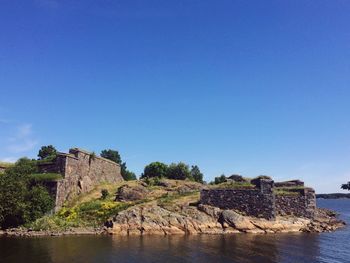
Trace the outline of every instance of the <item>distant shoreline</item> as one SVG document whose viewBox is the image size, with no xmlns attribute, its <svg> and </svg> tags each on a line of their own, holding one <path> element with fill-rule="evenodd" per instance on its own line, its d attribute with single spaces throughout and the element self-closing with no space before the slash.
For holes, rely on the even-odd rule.
<svg viewBox="0 0 350 263">
<path fill-rule="evenodd" d="M 328 194 L 316 194 L 316 198 L 329 199 L 350 199 L 350 193 L 332 193 Z"/>
</svg>

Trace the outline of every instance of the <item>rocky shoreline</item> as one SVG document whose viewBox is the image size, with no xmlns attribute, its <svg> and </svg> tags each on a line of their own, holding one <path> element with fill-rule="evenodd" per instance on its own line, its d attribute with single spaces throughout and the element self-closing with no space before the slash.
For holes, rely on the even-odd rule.
<svg viewBox="0 0 350 263">
<path fill-rule="evenodd" d="M 316 233 L 333 231 L 344 226 L 345 222 L 338 219 L 336 213 L 327 209 L 316 208 L 313 218 L 299 217 L 288 215 L 278 216 L 273 220 L 269 220 L 259 217 L 248 216 L 242 212 L 226 209 L 221 209 L 215 206 L 200 204 L 199 191 L 204 188 L 202 184 L 185 181 L 162 180 L 158 182 L 156 186 L 150 186 L 143 182 L 126 183 L 118 188 L 115 202 L 126 205 L 127 209 L 111 214 L 108 219 L 104 219 L 100 227 L 85 227 L 86 225 L 80 227 L 61 230 L 57 227 L 52 230 L 33 231 L 33 229 L 21 227 L 0 231 L 0 236 L 19 237 L 57 236 L 68 235 L 119 235 L 123 236 L 134 235 L 140 236 L 145 235 L 186 235 L 209 234 L 233 234 L 244 233 L 257 234 L 274 233 L 305 232 Z"/>
<path fill-rule="evenodd" d="M 231 234 L 246 233 L 255 234 L 278 233 L 301 232 L 317 233 L 334 231 L 346 225 L 345 222 L 338 219 L 336 213 L 327 209 L 317 209 L 316 217 L 312 220 L 303 218 L 291 217 L 279 217 L 275 220 L 271 221 L 265 219 L 243 216 L 232 210 L 222 210 L 218 208 L 204 205 L 175 207 L 168 208 L 164 208 L 155 204 L 149 204 L 132 207 L 121 212 L 106 222 L 104 227 L 94 228 L 74 228 L 63 231 L 32 231 L 31 229 L 21 228 L 8 229 L 4 231 L 0 231 L 0 236 L 15 237 L 36 237 L 53 236 L 76 235 L 104 235 L 108 234 L 125 236 L 130 235 L 170 235 L 223 234 Z"/>
<path fill-rule="evenodd" d="M 333 231 L 344 226 L 345 222 L 339 220 L 334 212 L 324 209 L 318 209 L 314 220 L 289 216 L 279 217 L 271 221 L 265 219 L 252 217 L 244 216 L 232 210 L 222 210 L 216 207 L 206 205 L 169 207 L 165 208 L 154 204 L 149 204 L 137 207 L 133 207 L 120 213 L 115 217 L 106 223 L 108 233 L 116 235 L 161 235 L 184 234 L 223 234 L 246 233 L 262 234 L 267 233 L 306 232 L 328 232 Z"/>
<path fill-rule="evenodd" d="M 60 236 L 85 235 L 100 235 L 107 234 L 105 228 L 73 228 L 68 230 L 62 231 L 53 231 L 49 230 L 35 231 L 32 230 L 27 228 L 12 228 L 6 230 L 0 231 L 0 238 L 1 236 L 12 237 L 42 237 L 53 236 L 51 237 Z"/>
</svg>

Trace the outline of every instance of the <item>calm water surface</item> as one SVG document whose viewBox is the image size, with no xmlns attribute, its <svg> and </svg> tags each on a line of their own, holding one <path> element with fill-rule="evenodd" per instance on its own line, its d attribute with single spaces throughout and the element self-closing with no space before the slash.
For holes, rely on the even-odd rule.
<svg viewBox="0 0 350 263">
<path fill-rule="evenodd" d="M 104 237 L 86 236 L 35 238 L 0 238 L 0 262 L 24 262 L 28 263 L 47 262 L 163 262 L 255 262 L 263 263 L 268 262 L 289 262 L 294 263 L 305 262 L 309 263 L 316 262 L 350 262 L 350 230 L 348 225 L 346 228 L 332 233 L 312 234 L 301 233 L 293 234 L 279 234 L 257 235 L 240 234 L 229 236 L 191 236 L 185 237 L 181 236 L 161 237 L 114 237 L 108 236 Z M 318 200 L 318 206 L 333 209 L 341 213 L 341 218 L 345 220 L 350 224 L 350 199 L 338 200 Z"/>
</svg>

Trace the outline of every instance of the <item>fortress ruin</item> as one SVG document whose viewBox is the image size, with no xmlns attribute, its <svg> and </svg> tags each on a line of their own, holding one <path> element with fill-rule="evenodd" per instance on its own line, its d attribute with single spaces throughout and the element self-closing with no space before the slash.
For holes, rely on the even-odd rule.
<svg viewBox="0 0 350 263">
<path fill-rule="evenodd" d="M 40 163 L 38 166 L 40 173 L 56 173 L 61 175 L 63 178 L 55 181 L 46 182 L 46 186 L 53 197 L 54 195 L 55 203 L 55 211 L 62 207 L 65 201 L 69 201 L 79 195 L 90 191 L 97 185 L 101 183 L 115 183 L 123 181 L 120 165 L 107 159 L 97 156 L 93 153 L 82 150 L 77 148 L 69 149 L 69 153 L 58 153 L 56 158 L 53 161 Z"/>
<path fill-rule="evenodd" d="M 284 216 L 291 215 L 299 217 L 312 218 L 314 217 L 316 206 L 316 199 L 314 189 L 305 187 L 303 182 L 297 180 L 275 183 L 274 180 L 261 178 L 255 181 L 255 187 L 251 189 L 218 188 L 206 189 L 202 189 L 200 197 L 200 203 L 203 204 L 218 207 L 222 209 L 232 209 L 244 214 L 244 215 L 263 218 L 270 220 L 274 220 L 279 215 Z"/>
</svg>

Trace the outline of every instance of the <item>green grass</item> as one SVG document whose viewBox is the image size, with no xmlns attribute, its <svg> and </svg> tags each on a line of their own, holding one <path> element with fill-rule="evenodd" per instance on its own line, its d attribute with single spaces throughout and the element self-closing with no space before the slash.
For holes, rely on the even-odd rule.
<svg viewBox="0 0 350 263">
<path fill-rule="evenodd" d="M 98 199 L 94 199 L 89 201 L 78 204 L 73 207 L 63 207 L 59 212 L 54 215 L 48 216 L 43 217 L 28 225 L 26 225 L 34 230 L 40 230 L 63 231 L 67 230 L 71 228 L 80 227 L 99 227 L 103 225 L 108 219 L 114 216 L 119 212 L 124 210 L 130 207 L 148 201 L 146 200 L 142 200 L 134 202 L 130 202 L 126 203 L 113 201 L 112 199 L 106 200 Z"/>
<path fill-rule="evenodd" d="M 255 187 L 255 185 L 254 185 L 249 182 L 225 182 L 220 184 L 214 185 L 210 188 L 229 189 L 235 189 L 239 190 L 239 189 L 243 190 L 248 189 L 254 189 Z"/>
<path fill-rule="evenodd" d="M 288 196 L 286 195 L 293 196 L 297 196 L 301 194 L 297 192 L 288 191 L 277 189 L 275 189 L 274 193 L 277 195 L 283 195 Z"/>
<path fill-rule="evenodd" d="M 293 186 L 291 187 L 278 187 L 274 189 L 274 193 L 277 195 L 299 195 L 301 194 L 299 190 L 301 190 L 305 188 L 304 186 Z"/>
<path fill-rule="evenodd" d="M 0 167 L 8 168 L 14 166 L 14 163 L 4 162 L 0 162 Z"/>
<path fill-rule="evenodd" d="M 61 174 L 53 173 L 41 173 L 43 174 L 37 173 L 39 174 L 32 174 L 30 175 L 30 179 L 35 182 L 48 182 L 55 181 L 59 180 L 63 178 Z"/>
<path fill-rule="evenodd" d="M 181 202 L 196 200 L 199 200 L 199 192 L 197 190 L 180 194 L 176 192 L 170 192 L 159 197 L 152 198 L 129 202 L 116 202 L 114 192 L 121 185 L 104 185 L 104 184 L 97 187 L 89 193 L 68 204 L 55 214 L 53 215 L 43 217 L 26 226 L 36 230 L 65 231 L 77 227 L 101 227 L 109 219 L 117 215 L 121 211 L 128 209 L 130 207 L 137 205 L 151 202 L 155 202 L 160 205 L 169 205 L 176 204 L 178 198 L 180 203 Z M 101 189 L 107 189 L 110 194 L 107 195 L 105 200 L 101 198 Z M 36 177 L 37 176 L 42 177 L 45 175 L 31 175 Z M 131 181 L 126 184 L 136 184 Z M 150 186 L 153 188 L 159 188 L 159 186 Z"/>
<path fill-rule="evenodd" d="M 182 194 L 178 193 L 170 194 L 169 193 L 165 194 L 157 200 L 157 205 L 162 206 L 169 204 L 183 197 L 199 195 L 199 191 L 190 191 L 192 192 L 180 193 Z"/>
</svg>

